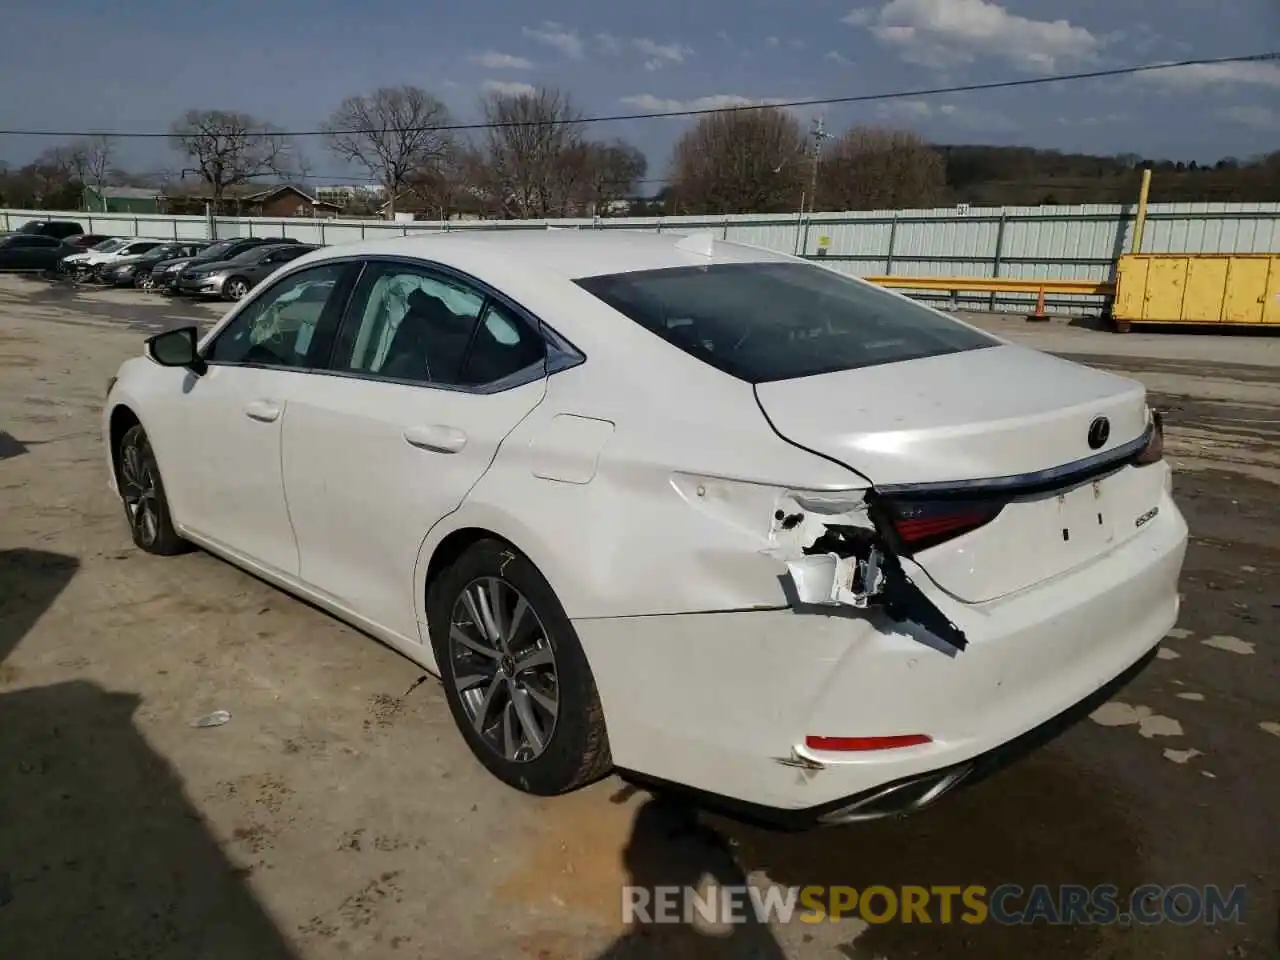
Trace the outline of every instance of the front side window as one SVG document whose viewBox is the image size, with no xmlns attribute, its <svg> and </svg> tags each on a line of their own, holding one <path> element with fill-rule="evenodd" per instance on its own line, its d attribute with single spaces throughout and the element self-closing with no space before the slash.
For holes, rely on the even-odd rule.
<svg viewBox="0 0 1280 960">
<path fill-rule="evenodd" d="M 326 308 L 339 288 L 345 264 L 330 264 L 300 271 L 286 278 L 252 301 L 221 331 L 204 358 L 211 363 L 257 365 L 292 368 L 314 367 L 322 363 L 320 340 L 315 334 Z"/>
<path fill-rule="evenodd" d="M 997 345 L 1000 341 L 895 295 L 812 264 L 792 262 L 754 262 L 660 269 L 577 279 L 580 287 L 674 346 L 724 372 L 751 383 L 775 381 L 934 356 Z"/>
</svg>

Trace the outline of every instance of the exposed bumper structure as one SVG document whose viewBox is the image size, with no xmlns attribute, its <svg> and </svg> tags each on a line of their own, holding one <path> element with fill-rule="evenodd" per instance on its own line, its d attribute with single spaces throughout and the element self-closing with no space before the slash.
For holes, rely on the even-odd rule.
<svg viewBox="0 0 1280 960">
<path fill-rule="evenodd" d="M 574 621 L 593 668 L 603 703 L 615 762 L 638 780 L 686 785 L 709 802 L 757 821 L 796 826 L 863 819 L 919 808 L 1070 724 L 1141 668 L 1178 616 L 1177 581 L 1186 547 L 1186 523 L 1166 493 L 1156 518 L 1136 537 L 1084 566 L 1009 597 L 978 604 L 963 604 L 943 592 L 911 560 L 902 563 L 928 601 L 969 638 L 963 653 L 917 624 L 895 622 L 874 607 L 734 612 Z M 897 749 L 852 752 L 814 750 L 804 745 L 807 737 L 885 737 L 920 733 L 930 741 Z"/>
</svg>

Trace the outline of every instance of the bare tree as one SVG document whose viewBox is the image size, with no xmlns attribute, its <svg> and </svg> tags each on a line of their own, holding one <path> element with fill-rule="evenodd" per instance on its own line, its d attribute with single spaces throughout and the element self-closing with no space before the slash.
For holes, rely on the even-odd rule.
<svg viewBox="0 0 1280 960">
<path fill-rule="evenodd" d="M 74 146 L 61 145 L 49 148 L 41 152 L 32 163 L 26 165 L 17 173 L 25 185 L 24 192 L 35 206 L 47 209 L 79 208 L 82 200 L 83 182 L 81 175 L 82 161 Z"/>
<path fill-rule="evenodd" d="M 587 174 L 582 131 L 582 114 L 565 93 L 546 88 L 527 93 L 492 94 L 482 101 L 483 114 L 490 125 L 479 149 L 468 154 L 466 166 L 478 189 L 498 213 L 509 218 L 540 218 L 566 215 Z"/>
<path fill-rule="evenodd" d="M 416 172 L 442 167 L 452 143 L 450 131 L 439 129 L 450 124 L 450 113 L 443 102 L 415 86 L 401 86 L 381 88 L 366 96 L 348 97 L 336 108 L 326 125 L 328 147 L 336 156 L 364 167 L 387 190 L 389 217 L 394 215 L 396 198 Z"/>
<path fill-rule="evenodd" d="M 73 142 L 70 149 L 78 177 L 85 186 L 92 187 L 99 198 L 103 199 L 103 190 L 113 171 L 114 143 L 111 137 L 104 135 L 94 135 L 87 138 Z"/>
<path fill-rule="evenodd" d="M 823 210 L 905 209 L 932 207 L 942 202 L 947 190 L 945 165 L 942 156 L 915 133 L 909 131 L 869 127 L 852 127 L 838 138 L 824 151 L 818 201 Z"/>
<path fill-rule="evenodd" d="M 673 193 L 684 213 L 744 213 L 798 210 L 803 185 L 805 140 L 798 121 L 781 109 L 768 107 L 706 115 L 680 138 L 675 147 L 671 167 Z"/>
<path fill-rule="evenodd" d="M 264 177 L 288 175 L 292 158 L 290 141 L 269 124 L 243 113 L 217 110 L 189 110 L 171 126 L 171 145 L 194 164 L 194 169 L 210 190 L 214 213 L 218 212 L 226 191 Z"/>
<path fill-rule="evenodd" d="M 634 198 L 647 170 L 647 160 L 643 152 L 633 145 L 621 140 L 616 140 L 610 143 L 585 143 L 586 180 L 584 194 L 585 205 L 596 215 L 607 215 L 616 203 Z"/>
</svg>

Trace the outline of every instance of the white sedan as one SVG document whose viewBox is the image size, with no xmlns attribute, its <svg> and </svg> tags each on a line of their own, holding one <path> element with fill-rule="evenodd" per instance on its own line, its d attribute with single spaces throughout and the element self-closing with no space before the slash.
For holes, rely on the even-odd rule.
<svg viewBox="0 0 1280 960">
<path fill-rule="evenodd" d="M 502 781 L 537 795 L 563 793 L 612 771 L 763 823 L 799 828 L 912 811 L 1003 764 L 1081 716 L 1143 668 L 1176 618 L 1187 527 L 1172 500 L 1160 424 L 1139 384 L 1008 343 L 920 304 L 817 264 L 700 235 L 506 231 L 445 234 L 324 248 L 300 258 L 266 281 L 201 339 L 193 327 L 157 335 L 112 380 L 103 418 L 112 481 L 140 549 L 169 555 L 194 543 L 330 611 L 440 676 L 461 735 L 481 762 Z"/>
</svg>

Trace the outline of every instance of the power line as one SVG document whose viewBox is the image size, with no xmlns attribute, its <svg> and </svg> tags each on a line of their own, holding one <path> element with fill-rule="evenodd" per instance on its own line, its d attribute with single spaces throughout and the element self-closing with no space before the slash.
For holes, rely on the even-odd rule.
<svg viewBox="0 0 1280 960">
<path fill-rule="evenodd" d="M 699 116 L 773 108 L 794 108 L 851 104 L 1025 87 L 1124 76 L 1180 68 L 1280 60 L 1280 51 L 1259 54 L 1155 63 L 1029 78 L 813 99 L 610 115 L 580 118 L 556 118 L 534 122 L 540 126 L 571 125 Z M 175 134 L 167 132 L 58 131 L 10 129 L 0 131 L 0 135 L 60 138 L 100 136 L 133 139 L 171 138 Z M 494 121 L 411 128 L 403 132 L 434 131 L 475 131 L 532 125 L 527 121 Z M 301 138 L 326 136 L 324 129 L 298 131 L 270 131 L 278 136 Z M 351 133 L 385 132 L 371 128 L 345 131 Z"/>
</svg>

